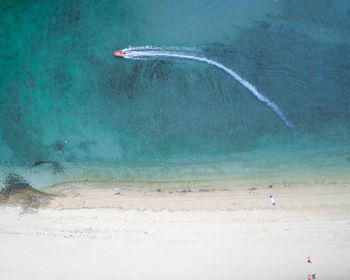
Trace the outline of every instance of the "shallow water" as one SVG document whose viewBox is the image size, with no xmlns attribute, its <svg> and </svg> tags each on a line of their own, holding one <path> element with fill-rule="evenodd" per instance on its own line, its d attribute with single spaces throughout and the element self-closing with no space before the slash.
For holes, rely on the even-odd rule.
<svg viewBox="0 0 350 280">
<path fill-rule="evenodd" d="M 350 5 L 350 1 L 254 0 L 230 1 L 112 1 L 9 1 L 1 3 L 0 16 L 0 173 L 3 178 L 10 172 L 19 173 L 37 188 L 63 181 L 76 180 L 155 181 L 168 180 L 229 180 L 268 183 L 333 181 L 337 179 L 348 180 L 350 144 Z M 201 62 L 176 59 L 163 59 L 131 60 L 114 57 L 113 50 L 146 45 L 166 47 L 191 48 L 199 55 L 224 65 L 237 73 L 278 106 L 295 130 L 295 135 L 270 108 L 255 98 L 246 88 L 219 69 Z M 39 161 L 51 162 L 32 167 Z"/>
</svg>

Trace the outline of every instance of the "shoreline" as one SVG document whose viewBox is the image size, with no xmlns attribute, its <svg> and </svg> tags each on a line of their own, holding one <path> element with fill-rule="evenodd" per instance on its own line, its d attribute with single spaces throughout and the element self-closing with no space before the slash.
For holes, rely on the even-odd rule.
<svg viewBox="0 0 350 280">
<path fill-rule="evenodd" d="M 259 187 L 263 185 L 316 184 L 322 185 L 327 184 L 350 184 L 348 146 L 335 147 L 311 150 L 304 147 L 300 150 L 294 151 L 293 146 L 289 152 L 279 149 L 266 149 L 249 152 L 243 152 L 231 155 L 180 161 L 165 161 L 144 163 L 92 162 L 79 161 L 75 162 L 56 162 L 60 168 L 54 168 L 53 164 L 36 165 L 25 162 L 19 165 L 14 163 L 0 164 L 0 189 L 4 187 L 4 182 L 9 174 L 14 174 L 19 176 L 29 183 L 32 187 L 38 190 L 44 190 L 54 186 L 59 186 L 65 184 L 88 181 L 96 185 L 127 185 L 128 187 L 141 188 L 154 185 L 172 188 L 177 185 L 194 185 L 199 184 L 210 185 L 225 185 L 231 187 Z"/>
</svg>

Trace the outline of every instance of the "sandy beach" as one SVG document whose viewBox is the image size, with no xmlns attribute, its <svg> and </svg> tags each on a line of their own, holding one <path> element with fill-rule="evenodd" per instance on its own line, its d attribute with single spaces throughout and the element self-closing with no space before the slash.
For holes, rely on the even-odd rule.
<svg viewBox="0 0 350 280">
<path fill-rule="evenodd" d="M 223 189 L 217 188 L 170 189 L 166 190 L 146 189 L 139 191 L 128 189 L 97 189 L 96 185 L 83 191 L 78 188 L 80 183 L 60 185 L 60 194 L 51 197 L 46 205 L 23 205 L 18 205 L 21 195 L 17 193 L 17 198 L 4 200 L 0 209 L 0 279 L 7 279 L 171 279 L 305 279 L 314 272 L 318 279 L 350 279 L 350 270 L 348 263 L 350 256 L 350 186 L 345 184 L 298 186 L 275 186 L 271 187 Z M 270 193 L 276 199 L 276 207 L 269 200 Z M 306 262 L 309 255 L 312 263 Z"/>
</svg>

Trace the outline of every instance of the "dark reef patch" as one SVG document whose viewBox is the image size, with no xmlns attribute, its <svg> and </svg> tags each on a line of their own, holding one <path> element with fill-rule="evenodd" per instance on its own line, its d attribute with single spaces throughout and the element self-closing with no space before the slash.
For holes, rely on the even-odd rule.
<svg viewBox="0 0 350 280">
<path fill-rule="evenodd" d="M 58 174 L 60 174 L 64 172 L 64 168 L 60 163 L 56 161 L 52 161 L 51 168 L 50 168 L 55 175 Z"/>
<path fill-rule="evenodd" d="M 36 167 L 45 164 L 50 164 L 50 169 L 55 175 L 64 172 L 64 168 L 63 165 L 56 161 L 38 161 L 34 163 L 32 167 Z"/>
<path fill-rule="evenodd" d="M 25 180 L 25 178 L 21 176 L 14 173 L 8 173 L 6 177 L 4 183 L 4 189 L 3 187 L 0 191 L 0 193 L 5 194 L 11 193 L 19 190 L 28 189 L 32 189 L 32 187 L 29 183 L 29 182 Z"/>
</svg>

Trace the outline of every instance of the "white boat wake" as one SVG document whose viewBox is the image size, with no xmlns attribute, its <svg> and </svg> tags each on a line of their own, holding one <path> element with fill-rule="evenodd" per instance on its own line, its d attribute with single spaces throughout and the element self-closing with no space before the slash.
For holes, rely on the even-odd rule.
<svg viewBox="0 0 350 280">
<path fill-rule="evenodd" d="M 195 56 L 199 52 L 192 48 L 182 48 L 174 47 L 164 48 L 162 47 L 144 46 L 141 47 L 130 47 L 124 50 L 124 58 L 129 59 L 138 59 L 153 58 L 155 59 L 163 57 L 164 58 L 175 58 L 193 60 L 208 63 L 206 64 L 212 65 L 224 71 L 236 80 L 242 85 L 250 91 L 258 100 L 266 104 L 275 112 L 284 123 L 287 127 L 291 128 L 294 134 L 294 128 L 293 124 L 289 122 L 277 105 L 271 101 L 257 90 L 256 87 L 241 77 L 235 72 L 229 68 L 213 60 L 208 59 L 203 56 Z"/>
</svg>

